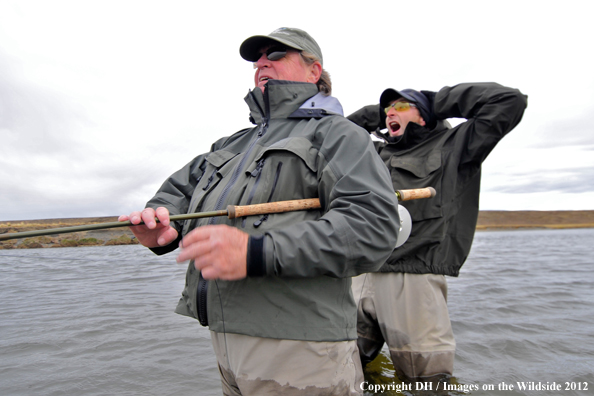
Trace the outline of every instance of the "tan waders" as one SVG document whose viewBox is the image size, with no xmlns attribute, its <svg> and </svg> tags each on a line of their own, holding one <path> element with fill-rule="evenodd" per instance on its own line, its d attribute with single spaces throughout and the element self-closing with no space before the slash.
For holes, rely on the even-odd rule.
<svg viewBox="0 0 594 396">
<path fill-rule="evenodd" d="M 447 308 L 447 285 L 444 275 L 396 273 L 368 273 L 353 278 L 352 288 L 355 300 L 358 304 L 358 345 L 363 366 L 373 360 L 381 350 L 384 342 L 388 345 L 391 357 L 397 374 L 403 379 L 446 376 L 452 374 L 455 351 L 455 342 Z"/>
<path fill-rule="evenodd" d="M 353 396 L 362 394 L 360 385 L 363 381 L 362 370 L 355 341 L 329 342 L 319 342 L 269 339 L 229 333 L 210 332 L 220 371 L 224 395 L 243 396 L 285 395 L 296 396 L 341 395 Z"/>
</svg>

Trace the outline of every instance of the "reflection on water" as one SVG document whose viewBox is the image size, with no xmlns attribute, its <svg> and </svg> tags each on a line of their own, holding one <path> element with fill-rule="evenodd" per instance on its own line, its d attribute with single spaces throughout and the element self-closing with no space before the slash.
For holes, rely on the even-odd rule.
<svg viewBox="0 0 594 396">
<path fill-rule="evenodd" d="M 174 255 L 158 256 L 139 246 L 97 247 L 0 251 L 0 395 L 221 395 L 220 381 L 207 330 L 195 321 L 172 313 L 184 284 L 186 266 L 175 264 Z M 369 395 L 554 395 L 594 395 L 594 303 L 594 254 L 591 249 L 594 229 L 578 230 L 503 231 L 477 233 L 472 251 L 459 278 L 448 278 L 450 314 L 457 342 L 454 376 L 447 392 L 419 390 L 414 382 L 407 391 L 395 375 L 387 353 L 382 353 L 366 370 L 368 384 L 392 385 L 393 390 L 365 393 Z M 526 387 L 549 386 L 555 381 L 564 391 L 518 389 L 522 384 Z M 478 389 L 465 394 L 470 385 Z"/>
</svg>

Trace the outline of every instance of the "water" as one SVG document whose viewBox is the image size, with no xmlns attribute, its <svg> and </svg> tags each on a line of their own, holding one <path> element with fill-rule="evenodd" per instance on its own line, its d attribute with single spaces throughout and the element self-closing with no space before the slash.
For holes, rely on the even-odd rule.
<svg viewBox="0 0 594 396">
<path fill-rule="evenodd" d="M 193 320 L 173 313 L 183 286 L 186 266 L 175 263 L 173 254 L 158 257 L 141 246 L 121 246 L 0 251 L 0 395 L 221 395 L 220 381 L 207 330 Z M 449 278 L 449 304 L 457 345 L 454 383 L 461 388 L 440 393 L 446 395 L 464 395 L 463 387 L 479 387 L 471 395 L 594 395 L 594 254 L 591 247 L 594 237 L 594 229 L 570 230 L 499 231 L 477 233 L 471 254 L 459 278 Z M 385 354 L 365 377 L 373 383 L 397 383 Z M 540 390 L 518 390 L 518 382 L 533 386 L 561 385 L 562 391 Z M 414 383 L 411 390 L 400 394 L 419 395 L 436 393 L 416 390 Z M 388 391 L 368 394 L 399 394 Z M 502 382 L 509 390 L 499 390 Z"/>
</svg>

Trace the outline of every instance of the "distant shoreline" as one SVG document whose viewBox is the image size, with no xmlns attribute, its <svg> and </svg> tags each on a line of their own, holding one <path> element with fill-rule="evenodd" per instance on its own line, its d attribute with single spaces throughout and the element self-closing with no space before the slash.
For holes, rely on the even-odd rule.
<svg viewBox="0 0 594 396">
<path fill-rule="evenodd" d="M 581 210 L 577 211 L 479 211 L 476 230 L 501 230 L 532 229 L 536 228 L 545 229 L 591 228 L 594 228 L 594 210 Z"/>
<path fill-rule="evenodd" d="M 97 246 L 122 245 L 139 244 L 130 230 L 126 227 L 116 228 L 68 233 L 0 241 L 0 249 L 42 248 Z M 92 224 L 112 222 L 117 221 L 118 216 L 109 216 L 107 217 L 71 218 L 47 219 L 12 221 L 0 221 L 0 234 L 79 226 Z"/>
<path fill-rule="evenodd" d="M 582 228 L 594 228 L 594 210 L 590 211 L 480 211 L 476 229 L 478 231 L 521 230 L 534 229 L 559 229 Z M 4 241 L 0 241 L 0 249 L 39 248 L 121 245 L 138 243 L 129 228 L 120 228 L 79 232 Z M 0 234 L 92 224 L 117 221 L 117 216 L 109 216 L 105 217 L 73 218 L 6 221 L 0 221 Z"/>
</svg>

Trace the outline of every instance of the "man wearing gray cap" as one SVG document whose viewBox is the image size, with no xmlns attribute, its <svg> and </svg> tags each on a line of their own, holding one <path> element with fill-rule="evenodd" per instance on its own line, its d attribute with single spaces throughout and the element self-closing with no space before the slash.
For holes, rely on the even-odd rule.
<svg viewBox="0 0 594 396">
<path fill-rule="evenodd" d="M 442 88 L 439 92 L 386 89 L 381 95 L 379 105 L 367 106 L 347 117 L 384 140 L 376 146 L 390 172 L 394 189 L 433 186 L 438 193 L 431 199 L 402 202 L 412 217 L 412 229 L 409 239 L 394 251 L 378 272 L 359 276 L 353 280 L 353 292 L 358 302 L 358 345 L 363 366 L 374 359 L 386 342 L 397 373 L 401 379 L 445 379 L 453 374 L 455 343 L 447 307 L 447 287 L 445 275 L 457 276 L 470 250 L 478 217 L 481 165 L 496 144 L 519 123 L 527 104 L 527 98 L 520 91 L 493 83 L 474 83 Z M 465 122 L 451 129 L 447 118 L 467 118 Z"/>
<path fill-rule="evenodd" d="M 241 56 L 255 65 L 255 88 L 245 97 L 254 127 L 244 129 L 213 144 L 210 152 L 197 157 L 167 180 L 143 211 L 120 217 L 136 224 L 143 220 L 145 225 L 132 228 L 139 241 L 160 255 L 181 246 L 178 262 L 190 260 L 185 287 L 176 312 L 199 320 L 202 325 L 209 326 L 225 395 L 289 394 L 294 395 L 356 395 L 361 393 L 362 372 L 356 346 L 356 306 L 350 289 L 352 276 L 378 269 L 388 256 L 397 239 L 398 229 L 397 201 L 389 177 L 366 132 L 343 117 L 340 102 L 331 96 L 331 80 L 324 68 L 321 50 L 313 38 L 300 29 L 281 28 L 266 36 L 252 36 L 239 47 Z M 183 223 L 169 222 L 169 215 L 225 209 L 229 205 L 244 205 L 319 197 L 321 209 L 228 219 L 223 217 L 187 221 Z"/>
</svg>

